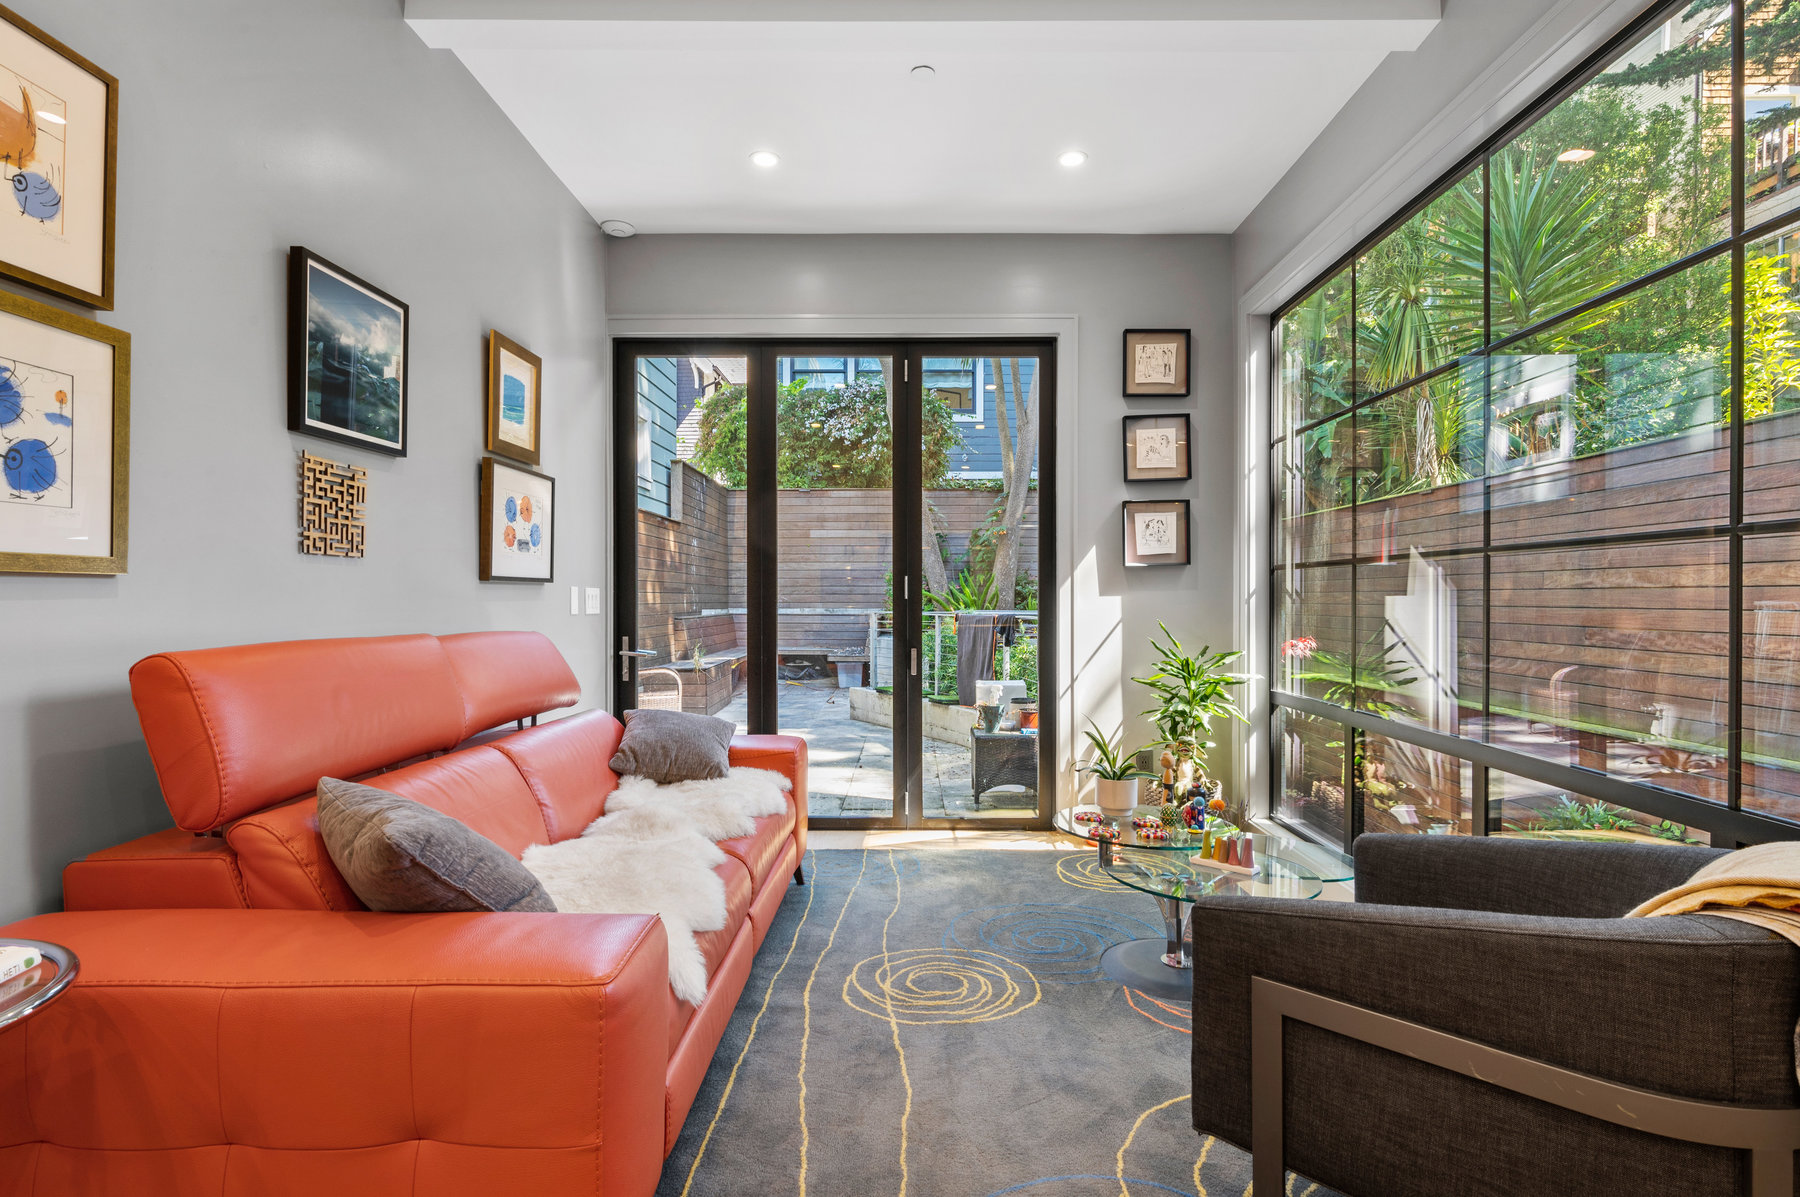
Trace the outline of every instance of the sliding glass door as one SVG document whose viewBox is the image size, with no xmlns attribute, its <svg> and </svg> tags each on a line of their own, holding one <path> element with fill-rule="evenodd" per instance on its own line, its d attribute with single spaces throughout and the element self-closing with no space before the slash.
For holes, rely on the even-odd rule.
<svg viewBox="0 0 1800 1197">
<path fill-rule="evenodd" d="M 1054 576 L 1047 516 L 1053 509 L 1053 360 L 1047 344 L 753 343 L 714 345 L 642 341 L 617 345 L 616 707 L 669 706 L 733 719 L 741 732 L 795 734 L 809 741 L 809 818 L 818 827 L 1043 827 L 1054 809 L 1054 723 L 1052 678 L 1054 613 L 1039 602 L 1040 580 Z"/>
</svg>

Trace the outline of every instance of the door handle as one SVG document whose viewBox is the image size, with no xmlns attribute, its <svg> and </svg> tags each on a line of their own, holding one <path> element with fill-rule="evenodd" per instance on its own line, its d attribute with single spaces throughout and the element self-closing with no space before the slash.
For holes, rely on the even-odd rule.
<svg viewBox="0 0 1800 1197">
<path fill-rule="evenodd" d="M 625 635 L 621 639 L 621 646 L 619 650 L 620 664 L 620 680 L 631 680 L 630 663 L 633 658 L 646 658 L 656 656 L 653 650 L 636 650 L 631 647 L 631 638 Z"/>
<path fill-rule="evenodd" d="M 911 649 L 910 656 L 910 676 L 918 677 L 919 651 L 916 647 Z"/>
</svg>

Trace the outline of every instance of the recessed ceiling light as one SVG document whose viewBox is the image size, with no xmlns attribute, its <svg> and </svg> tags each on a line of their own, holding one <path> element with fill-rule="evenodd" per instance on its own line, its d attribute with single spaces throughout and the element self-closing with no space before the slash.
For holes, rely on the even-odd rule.
<svg viewBox="0 0 1800 1197">
<path fill-rule="evenodd" d="M 1062 166 L 1070 168 L 1082 166 L 1087 160 L 1088 155 L 1080 150 L 1068 150 L 1059 155 L 1058 161 Z"/>
<path fill-rule="evenodd" d="M 34 114 L 36 118 L 47 123 L 59 125 L 66 125 L 66 120 L 64 117 L 46 112 L 39 111 Z"/>
<path fill-rule="evenodd" d="M 635 226 L 627 221 L 613 219 L 601 221 L 600 228 L 606 235 L 618 238 L 628 238 L 634 236 L 636 232 Z"/>
<path fill-rule="evenodd" d="M 767 169 L 775 167 L 780 161 L 779 157 L 775 152 L 768 150 L 757 150 L 750 155 L 750 161 L 759 167 Z"/>
<path fill-rule="evenodd" d="M 1572 148 L 1557 155 L 1557 161 L 1567 163 L 1578 163 L 1586 161 L 1595 156 L 1596 151 L 1583 148 Z"/>
<path fill-rule="evenodd" d="M 935 68 L 927 64 L 920 64 L 911 68 L 910 75 L 916 80 L 929 80 L 935 76 Z"/>
</svg>

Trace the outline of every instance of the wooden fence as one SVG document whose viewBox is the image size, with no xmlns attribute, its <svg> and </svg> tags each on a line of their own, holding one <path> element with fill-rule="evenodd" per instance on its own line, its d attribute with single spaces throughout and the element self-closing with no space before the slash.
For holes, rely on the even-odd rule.
<svg viewBox="0 0 1800 1197">
<path fill-rule="evenodd" d="M 1518 747 L 1723 801 L 1729 707 L 1729 539 L 1710 537 L 1572 549 L 1510 549 L 1511 545 L 1596 535 L 1712 527 L 1730 522 L 1729 459 L 1723 430 L 1709 429 L 1586 458 L 1519 469 L 1492 480 L 1492 570 L 1483 588 L 1484 483 L 1480 480 L 1356 505 L 1308 511 L 1303 487 L 1290 494 L 1284 527 L 1290 552 L 1300 560 L 1339 557 L 1358 556 L 1353 633 L 1350 570 L 1339 566 L 1287 571 L 1280 639 L 1311 636 L 1328 652 L 1349 654 L 1354 640 L 1380 636 L 1390 597 L 1407 594 L 1411 550 L 1427 553 L 1454 591 L 1457 687 L 1462 703 L 1460 734 L 1480 736 L 1484 660 L 1497 737 L 1514 736 Z M 1744 806 L 1800 818 L 1800 536 L 1747 537 L 1744 576 Z M 1752 421 L 1746 429 L 1745 514 L 1748 519 L 1788 519 L 1800 505 L 1800 416 L 1783 415 Z"/>
<path fill-rule="evenodd" d="M 685 465 L 677 470 L 682 479 L 682 518 L 678 521 L 639 512 L 638 646 L 657 653 L 647 664 L 683 659 L 697 640 L 711 653 L 743 646 L 746 579 L 744 554 L 745 492 L 725 488 Z M 891 492 L 885 489 L 782 490 L 778 494 L 778 604 L 779 608 L 883 609 L 890 606 L 889 583 L 893 550 Z M 780 616 L 778 638 L 782 648 L 862 651 L 869 634 L 865 615 L 794 614 Z M 970 536 L 982 526 L 998 495 L 993 491 L 933 490 L 925 496 L 950 530 L 946 538 L 952 574 L 966 562 Z M 1036 494 L 1031 494 L 1020 526 L 1022 575 L 1034 575 L 1039 545 Z M 722 642 L 720 612 L 731 613 L 736 643 Z"/>
</svg>

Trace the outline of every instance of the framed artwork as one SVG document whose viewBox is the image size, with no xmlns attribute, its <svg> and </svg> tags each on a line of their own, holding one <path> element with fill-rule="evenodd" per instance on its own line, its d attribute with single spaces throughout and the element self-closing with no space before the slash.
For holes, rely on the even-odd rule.
<svg viewBox="0 0 1800 1197">
<path fill-rule="evenodd" d="M 289 337 L 289 430 L 399 456 L 407 452 L 409 306 L 298 245 L 290 250 Z"/>
<path fill-rule="evenodd" d="M 552 478 L 488 456 L 480 464 L 480 581 L 553 582 L 555 483 Z"/>
<path fill-rule="evenodd" d="M 491 330 L 488 339 L 486 450 L 534 465 L 540 463 L 541 359 L 496 330 Z"/>
<path fill-rule="evenodd" d="M 1124 416 L 1124 477 L 1126 481 L 1183 481 L 1191 478 L 1190 440 L 1191 431 L 1188 414 L 1181 413 L 1169 415 Z"/>
<path fill-rule="evenodd" d="M 9 10 L 0 6 L 0 169 L 13 203 L 0 202 L 7 219 L 0 220 L 0 273 L 91 307 L 109 310 L 114 307 L 114 246 L 118 104 L 118 80 Z"/>
<path fill-rule="evenodd" d="M 130 334 L 22 297 L 0 291 L 0 572 L 57 574 L 121 574 L 126 572 L 129 453 Z"/>
<path fill-rule="evenodd" d="M 1127 567 L 1161 566 L 1184 566 L 1190 564 L 1189 501 L 1185 500 L 1129 501 L 1123 503 L 1124 562 Z"/>
<path fill-rule="evenodd" d="M 1189 330 L 1165 330 L 1129 329 L 1124 332 L 1124 394 L 1128 397 L 1157 396 L 1185 397 L 1189 395 L 1189 350 L 1191 337 Z"/>
</svg>

